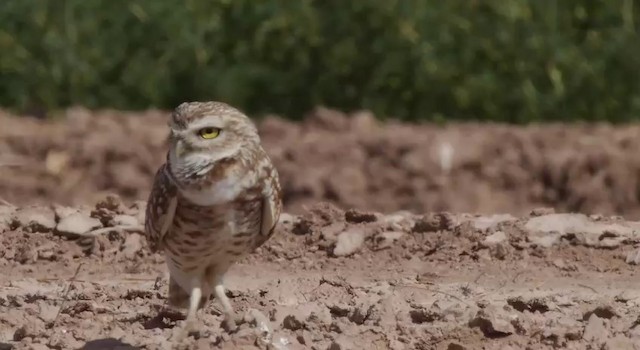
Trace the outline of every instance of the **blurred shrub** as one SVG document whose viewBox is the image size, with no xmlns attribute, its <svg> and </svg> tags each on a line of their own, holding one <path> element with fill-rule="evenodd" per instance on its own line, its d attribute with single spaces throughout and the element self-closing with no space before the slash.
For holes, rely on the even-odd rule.
<svg viewBox="0 0 640 350">
<path fill-rule="evenodd" d="M 469 119 L 519 122 L 550 120 L 628 120 L 640 117 L 640 42 L 637 34 L 640 6 L 632 0 L 451 0 L 377 0 L 348 2 L 335 0 L 139 0 L 135 1 L 115 0 L 5 0 L 0 3 L 0 105 L 23 110 L 36 107 L 50 109 L 76 104 L 94 108 L 140 109 L 150 107 L 171 108 L 185 100 L 219 99 L 237 105 L 251 113 L 278 113 L 297 118 L 317 104 L 348 110 L 368 108 L 380 115 L 424 120 Z"/>
</svg>

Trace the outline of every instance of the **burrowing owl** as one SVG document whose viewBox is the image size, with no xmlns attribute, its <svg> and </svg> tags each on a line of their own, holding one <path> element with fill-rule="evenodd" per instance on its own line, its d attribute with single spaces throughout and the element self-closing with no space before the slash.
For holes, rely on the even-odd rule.
<svg viewBox="0 0 640 350">
<path fill-rule="evenodd" d="M 145 234 L 151 250 L 164 252 L 170 276 L 168 296 L 169 306 L 188 308 L 185 324 L 186 329 L 192 329 L 197 310 L 205 305 L 213 296 L 222 304 L 227 329 L 236 329 L 236 316 L 224 289 L 223 278 L 231 265 L 256 249 L 272 236 L 282 208 L 278 174 L 262 146 L 256 127 L 250 119 L 237 109 L 221 102 L 188 102 L 180 105 L 173 111 L 170 122 L 170 146 L 165 163 L 157 171 L 147 205 L 145 224 Z"/>
</svg>

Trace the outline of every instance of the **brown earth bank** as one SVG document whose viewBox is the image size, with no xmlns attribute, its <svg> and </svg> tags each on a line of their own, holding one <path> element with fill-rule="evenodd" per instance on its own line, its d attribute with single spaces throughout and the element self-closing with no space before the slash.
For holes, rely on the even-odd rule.
<svg viewBox="0 0 640 350">
<path fill-rule="evenodd" d="M 313 205 L 300 215 L 283 214 L 274 237 L 253 254 L 232 268 L 227 276 L 228 295 L 237 311 L 245 320 L 234 333 L 223 331 L 216 299 L 198 313 L 197 331 L 179 345 L 174 341 L 184 322 L 184 310 L 166 309 L 167 277 L 162 256 L 149 253 L 141 233 L 112 230 L 88 239 L 82 235 L 89 230 L 122 225 L 139 225 L 144 215 L 144 201 L 127 204 L 109 196 L 94 206 L 0 206 L 0 349 L 166 349 L 172 347 L 206 349 L 448 349 L 640 349 L 640 283 L 636 271 L 640 258 L 638 251 L 640 222 L 596 215 L 564 214 L 541 208 L 519 218 L 506 214 L 486 216 L 441 212 L 419 215 L 402 212 L 381 213 L 355 210 L 344 211 L 325 203 Z"/>
<path fill-rule="evenodd" d="M 636 155 L 640 146 L 640 125 L 546 125 L 525 127 L 487 124 L 418 125 L 377 121 L 367 111 L 348 115 L 320 108 L 301 122 L 295 124 L 273 116 L 260 120 L 259 127 L 265 146 L 281 174 L 286 209 L 294 214 L 303 212 L 304 206 L 320 200 L 331 202 L 341 207 L 384 211 L 407 210 L 419 213 L 444 210 L 460 212 L 524 214 L 538 206 L 554 207 L 562 211 L 619 215 L 634 219 L 640 218 L 640 158 Z M 77 108 L 68 110 L 57 122 L 13 117 L 6 113 L 0 113 L 0 165 L 0 197 L 15 204 L 49 203 L 54 202 L 71 205 L 91 203 L 106 193 L 116 193 L 128 200 L 146 199 L 155 170 L 165 158 L 168 113 L 158 111 L 131 113 L 111 111 L 93 112 Z"/>
</svg>

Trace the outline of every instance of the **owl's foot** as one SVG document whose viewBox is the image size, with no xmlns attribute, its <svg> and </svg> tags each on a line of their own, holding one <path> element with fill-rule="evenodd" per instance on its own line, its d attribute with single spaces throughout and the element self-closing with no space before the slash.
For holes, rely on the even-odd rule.
<svg viewBox="0 0 640 350">
<path fill-rule="evenodd" d="M 223 329 L 229 333 L 233 333 L 237 330 L 238 326 L 241 322 L 234 314 L 228 315 L 227 313 L 224 318 L 222 324 Z"/>
<path fill-rule="evenodd" d="M 222 311 L 224 318 L 222 324 L 223 329 L 230 333 L 236 331 L 238 327 L 243 321 L 243 317 L 239 317 L 234 311 L 231 305 L 230 299 L 226 296 L 224 287 L 221 278 L 217 278 L 216 282 L 214 286 L 214 295 L 219 301 L 222 307 Z"/>
</svg>

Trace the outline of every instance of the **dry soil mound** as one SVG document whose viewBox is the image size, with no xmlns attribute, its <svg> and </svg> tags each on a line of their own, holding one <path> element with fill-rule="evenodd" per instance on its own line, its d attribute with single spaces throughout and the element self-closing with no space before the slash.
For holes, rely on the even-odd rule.
<svg viewBox="0 0 640 350">
<path fill-rule="evenodd" d="M 481 216 L 441 212 L 418 216 L 402 212 L 383 214 L 355 210 L 343 211 L 326 204 L 317 204 L 298 217 L 284 213 L 275 238 L 230 271 L 227 282 L 232 303 L 247 319 L 237 333 L 229 334 L 222 330 L 215 300 L 199 315 L 199 332 L 184 344 L 201 349 L 384 349 L 638 349 L 639 341 L 640 284 L 633 264 L 640 262 L 634 246 L 639 240 L 640 223 L 613 218 L 537 210 L 530 215 L 518 217 L 507 215 Z M 141 221 L 142 202 L 127 206 L 112 198 L 101 201 L 94 207 L 0 207 L 0 338 L 0 349 L 164 349 L 182 326 L 182 313 L 163 309 L 167 287 L 162 257 L 148 253 L 144 239 L 137 233 L 110 232 L 100 236 L 95 241 L 76 239 L 86 229 Z"/>
<path fill-rule="evenodd" d="M 635 156 L 640 146 L 640 126 L 574 125 L 552 125 L 521 127 L 489 124 L 453 124 L 446 127 L 377 122 L 366 112 L 348 116 L 334 111 L 319 109 L 299 124 L 269 117 L 260 122 L 260 130 L 266 147 L 280 171 L 287 210 L 300 214 L 303 205 L 322 200 L 347 208 L 355 207 L 365 210 L 391 211 L 404 209 L 419 213 L 444 210 L 485 213 L 506 212 L 521 215 L 538 206 L 551 206 L 560 210 L 590 213 L 619 214 L 632 218 L 640 218 L 640 157 Z M 155 169 L 164 159 L 167 113 L 153 111 L 137 114 L 109 111 L 90 113 L 81 109 L 71 109 L 57 122 L 48 122 L 0 114 L 0 163 L 23 165 L 0 167 L 0 197 L 17 204 L 56 202 L 75 205 L 93 202 L 109 191 L 130 200 L 146 198 Z"/>
</svg>

